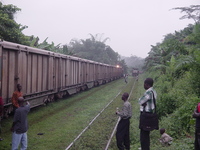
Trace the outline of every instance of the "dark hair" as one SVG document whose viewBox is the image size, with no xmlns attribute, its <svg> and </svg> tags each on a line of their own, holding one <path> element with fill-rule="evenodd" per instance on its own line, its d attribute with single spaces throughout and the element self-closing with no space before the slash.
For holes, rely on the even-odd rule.
<svg viewBox="0 0 200 150">
<path fill-rule="evenodd" d="M 161 134 L 165 133 L 165 129 L 163 128 L 161 128 L 160 131 Z"/>
<path fill-rule="evenodd" d="M 127 99 L 128 99 L 129 95 L 126 91 L 123 95 L 124 98 Z"/>
<path fill-rule="evenodd" d="M 144 82 L 145 83 L 152 87 L 154 82 L 152 78 L 146 78 Z"/>
</svg>

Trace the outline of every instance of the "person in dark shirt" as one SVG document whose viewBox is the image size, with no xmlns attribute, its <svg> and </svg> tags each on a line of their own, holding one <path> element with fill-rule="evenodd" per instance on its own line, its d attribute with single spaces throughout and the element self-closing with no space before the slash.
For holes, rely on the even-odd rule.
<svg viewBox="0 0 200 150">
<path fill-rule="evenodd" d="M 195 143 L 194 144 L 195 150 L 200 150 L 200 114 L 199 110 L 198 110 L 200 106 L 197 105 L 197 108 L 195 109 L 195 110 L 193 114 L 193 118 L 196 118 L 195 133 Z"/>
<path fill-rule="evenodd" d="M 19 106 L 16 110 L 14 116 L 13 125 L 12 123 L 11 131 L 13 132 L 12 135 L 12 150 L 17 150 L 19 145 L 20 143 L 21 145 L 21 150 L 26 150 L 27 148 L 27 136 L 28 124 L 27 117 L 28 113 L 30 110 L 30 105 L 27 101 L 26 105 L 24 105 L 24 99 L 23 97 L 19 97 L 18 100 Z"/>
</svg>

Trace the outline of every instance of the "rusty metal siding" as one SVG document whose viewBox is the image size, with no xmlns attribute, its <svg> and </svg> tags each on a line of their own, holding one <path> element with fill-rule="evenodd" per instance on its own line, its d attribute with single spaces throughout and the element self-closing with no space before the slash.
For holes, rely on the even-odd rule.
<svg viewBox="0 0 200 150">
<path fill-rule="evenodd" d="M 60 60 L 61 64 L 61 78 L 60 76 L 61 84 L 61 88 L 65 88 L 65 75 L 66 65 L 65 67 L 66 63 L 66 60 L 64 59 L 62 59 Z"/>
<path fill-rule="evenodd" d="M 42 81 L 41 90 L 44 91 L 48 90 L 48 56 L 42 56 L 42 77 L 41 75 Z"/>
<path fill-rule="evenodd" d="M 47 84 L 48 90 L 52 90 L 53 88 L 53 66 L 52 68 L 53 64 L 53 57 L 50 57 L 49 55 L 48 62 L 48 83 Z"/>
<path fill-rule="evenodd" d="M 43 91 L 42 90 L 42 79 L 43 81 L 42 77 L 43 79 L 42 74 L 42 64 L 43 66 L 42 61 L 42 56 L 40 55 L 38 55 L 38 61 L 36 62 L 37 64 L 37 92 Z"/>
<path fill-rule="evenodd" d="M 27 98 L 33 100 L 35 106 L 42 104 L 43 100 L 41 99 L 48 95 L 53 94 L 58 92 L 63 89 L 70 87 L 75 87 L 67 90 L 70 93 L 75 93 L 77 85 L 83 85 L 87 84 L 88 88 L 93 86 L 92 82 L 98 81 L 102 82 L 106 78 L 116 77 L 122 74 L 122 69 L 112 66 L 88 60 L 66 55 L 51 52 L 14 43 L 4 41 L 0 41 L 0 91 L 5 104 L 12 102 L 10 100 L 13 93 L 16 89 L 17 82 L 22 85 L 22 92 L 27 95 Z"/>
<path fill-rule="evenodd" d="M 2 98 L 4 99 L 5 103 L 8 103 L 8 98 L 7 100 L 9 93 L 9 92 L 11 89 L 9 87 L 11 79 L 10 81 L 9 78 L 11 78 L 13 78 L 11 77 L 9 77 L 9 73 L 8 75 L 9 69 L 12 73 L 13 71 L 13 77 L 14 79 L 14 70 L 12 71 L 12 68 L 13 70 L 15 63 L 13 62 L 12 64 L 12 60 L 10 63 L 9 60 L 9 53 L 8 51 L 4 51 L 3 49 L 2 54 L 3 52 L 2 59 L 3 59 L 2 62 L 3 60 L 2 66 L 3 64 L 2 69 Z M 10 69 L 9 67 L 9 62 L 12 66 Z"/>
<path fill-rule="evenodd" d="M 35 54 L 32 55 L 31 68 L 31 93 L 36 93 L 37 91 L 37 55 Z"/>
</svg>

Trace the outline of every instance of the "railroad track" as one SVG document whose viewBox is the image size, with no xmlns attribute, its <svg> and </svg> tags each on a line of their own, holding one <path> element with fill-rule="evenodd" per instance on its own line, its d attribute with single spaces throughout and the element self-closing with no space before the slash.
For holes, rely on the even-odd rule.
<svg viewBox="0 0 200 150">
<path fill-rule="evenodd" d="M 109 139 L 105 148 L 105 150 L 108 150 L 109 146 L 114 135 L 116 131 L 118 123 L 119 123 L 120 119 L 120 117 L 119 117 L 115 125 L 111 135 Z M 132 95 L 135 84 L 136 80 L 135 79 L 133 85 L 129 94 L 130 95 Z M 130 98 L 130 97 L 129 95 L 128 101 Z"/>
<path fill-rule="evenodd" d="M 112 117 L 114 113 L 117 105 L 119 106 L 118 103 L 120 99 L 121 101 L 121 96 L 124 92 L 128 92 L 130 96 L 129 95 L 129 99 L 131 95 L 136 82 L 135 78 L 131 78 L 131 81 L 130 78 L 128 84 L 125 84 L 125 85 L 110 102 L 92 119 L 89 123 L 77 136 L 66 148 L 65 150 L 73 150 L 80 149 L 80 145 L 79 144 L 83 143 L 88 143 L 86 147 L 91 147 L 91 149 L 103 149 L 108 150 L 109 147 L 112 139 L 115 133 L 117 125 L 120 119 L 115 116 L 115 122 L 116 123 L 112 122 L 113 128 L 112 133 L 110 129 L 110 134 L 104 135 L 103 133 L 103 138 L 105 138 L 105 142 L 104 142 L 95 148 L 92 144 L 90 145 L 88 141 L 91 141 L 86 138 L 89 136 L 90 138 L 90 134 L 85 133 L 88 132 L 92 132 L 87 130 L 93 130 L 91 129 L 96 127 L 98 124 L 97 122 L 102 122 L 104 117 L 101 117 L 106 114 L 107 114 L 107 110 L 110 109 L 112 109 Z M 98 132 L 99 134 L 100 132 L 105 133 L 102 129 L 102 131 Z M 98 136 L 102 136 L 100 135 L 98 134 Z M 115 102 L 117 101 L 118 101 L 117 103 Z M 96 130 L 96 129 L 92 129 L 94 130 Z M 80 143 L 78 144 L 75 143 Z M 106 126 L 105 128 L 107 128 Z M 95 134 L 94 136 L 96 136 Z"/>
<path fill-rule="evenodd" d="M 121 99 L 121 93 L 126 92 L 130 93 L 135 80 L 131 77 L 128 84 L 125 84 L 124 80 L 122 79 L 94 88 L 90 90 L 73 96 L 65 100 L 61 100 L 55 103 L 51 103 L 47 106 L 35 110 L 31 110 L 28 116 L 29 124 L 28 136 L 29 142 L 29 150 L 40 149 L 47 149 L 51 150 L 56 149 L 65 149 L 69 146 L 70 150 L 99 149 L 105 149 L 118 118 L 115 114 L 116 107 L 120 107 L 123 103 Z M 3 120 L 2 125 L 2 131 L 3 131 L 1 135 L 4 140 L 0 143 L 2 147 L 6 147 L 3 149 L 10 149 L 10 145 L 11 133 L 9 130 L 12 122 L 12 117 L 7 119 Z M 42 135 L 38 136 L 37 133 L 45 133 Z M 69 145 L 72 143 L 73 143 L 70 147 Z"/>
</svg>

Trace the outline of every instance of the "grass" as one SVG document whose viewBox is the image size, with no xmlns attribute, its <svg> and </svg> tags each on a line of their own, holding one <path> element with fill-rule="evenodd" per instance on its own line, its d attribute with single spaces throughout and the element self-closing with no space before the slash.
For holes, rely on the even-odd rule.
<svg viewBox="0 0 200 150">
<path fill-rule="evenodd" d="M 65 149 L 74 139 L 89 123 L 105 106 L 109 102 L 110 102 L 119 91 L 124 88 L 125 84 L 123 80 L 124 79 L 120 79 L 98 87 L 91 89 L 91 90 L 74 95 L 67 99 L 58 101 L 53 103 L 51 103 L 47 106 L 43 106 L 36 109 L 32 109 L 28 116 L 29 125 L 28 136 L 28 150 L 46 150 Z M 0 142 L 0 146 L 2 150 L 10 149 L 11 139 L 12 134 L 9 130 L 11 126 L 12 122 L 12 117 L 9 118 L 2 121 L 2 131 L 3 131 L 1 135 L 4 140 Z M 43 133 L 43 135 L 36 135 L 39 133 Z M 114 108 L 113 112 L 114 114 L 115 110 Z"/>
<path fill-rule="evenodd" d="M 123 79 L 117 80 L 109 83 L 72 96 L 66 99 L 51 103 L 47 106 L 43 106 L 35 109 L 32 109 L 28 116 L 29 123 L 28 138 L 29 141 L 28 146 L 28 150 L 64 150 L 77 136 L 90 122 L 120 91 L 123 92 L 131 92 L 133 81 L 131 77 L 128 84 L 125 84 Z M 120 108 L 123 104 L 120 94 L 93 123 L 85 133 L 84 132 L 69 150 L 103 150 L 105 147 L 118 118 L 115 114 L 116 107 Z M 140 146 L 139 136 L 140 132 L 138 128 L 139 118 L 139 110 L 138 99 L 144 93 L 143 84 L 143 78 L 141 77 L 138 82 L 136 82 L 129 100 L 132 106 L 133 115 L 131 119 L 130 132 L 131 146 L 131 150 L 137 150 Z M 150 133 L 151 141 L 151 150 L 191 150 L 193 147 L 194 138 L 192 137 L 188 138 L 180 135 L 179 139 L 174 139 L 172 145 L 169 147 L 163 147 L 158 140 L 160 137 L 159 131 L 156 130 Z M 3 120 L 1 137 L 5 140 L 0 141 L 0 150 L 9 150 L 11 147 L 11 134 L 10 129 L 12 122 L 12 117 Z M 117 150 L 115 135 L 114 135 L 108 150 Z M 170 120 L 163 119 L 160 123 L 160 127 L 161 127 Z M 43 135 L 36 135 L 39 133 L 43 133 Z"/>
</svg>

